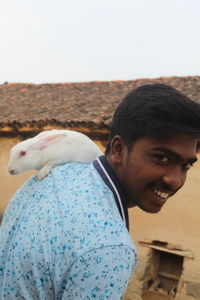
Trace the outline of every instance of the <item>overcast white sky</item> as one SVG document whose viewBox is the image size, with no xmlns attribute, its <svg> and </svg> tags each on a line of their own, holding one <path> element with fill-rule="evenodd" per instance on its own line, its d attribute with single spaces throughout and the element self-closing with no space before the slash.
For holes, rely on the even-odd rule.
<svg viewBox="0 0 200 300">
<path fill-rule="evenodd" d="M 177 76 L 200 75 L 200 0 L 0 0 L 0 82 L 26 82 L 39 83 L 105 80 L 125 80 L 139 78 L 151 78 L 163 76 Z"/>
</svg>

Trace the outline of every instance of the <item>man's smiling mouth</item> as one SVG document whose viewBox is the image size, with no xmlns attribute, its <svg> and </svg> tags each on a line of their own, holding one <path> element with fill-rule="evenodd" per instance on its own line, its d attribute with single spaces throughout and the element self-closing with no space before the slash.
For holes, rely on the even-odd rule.
<svg viewBox="0 0 200 300">
<path fill-rule="evenodd" d="M 172 196 L 173 193 L 167 192 L 157 188 L 152 187 L 150 188 L 154 194 L 158 197 L 163 200 L 167 200 L 168 198 Z"/>
<path fill-rule="evenodd" d="M 154 194 L 155 194 L 161 198 L 165 200 L 168 198 L 169 198 L 170 194 L 156 189 L 153 189 Z"/>
</svg>

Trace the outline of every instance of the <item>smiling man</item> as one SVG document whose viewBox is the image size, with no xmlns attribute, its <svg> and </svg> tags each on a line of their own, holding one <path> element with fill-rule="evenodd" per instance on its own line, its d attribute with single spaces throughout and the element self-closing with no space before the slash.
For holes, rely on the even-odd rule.
<svg viewBox="0 0 200 300">
<path fill-rule="evenodd" d="M 181 134 L 173 136 L 150 138 L 152 137 L 144 137 L 135 142 L 132 150 L 128 150 L 122 140 L 119 136 L 114 137 L 112 144 L 112 154 L 107 156 L 108 161 L 115 171 L 128 196 L 128 206 L 132 207 L 136 205 L 147 212 L 154 213 L 158 212 L 162 207 L 169 197 L 175 194 L 183 185 L 186 179 L 187 172 L 196 160 L 197 139 L 190 136 Z"/>
<path fill-rule="evenodd" d="M 175 194 L 185 183 L 187 172 L 197 159 L 196 155 L 200 133 L 200 106 L 183 95 L 172 87 L 160 84 L 142 86 L 129 93 L 123 100 L 115 112 L 111 128 L 110 141 L 107 147 L 106 154 L 107 160 L 117 176 L 127 194 L 128 203 L 128 207 L 138 206 L 145 211 L 152 213 L 158 212 L 169 198 Z"/>
<path fill-rule="evenodd" d="M 0 299 L 5 300 L 19 299 L 62 300 L 90 300 L 94 299 L 103 300 L 118 300 L 122 298 L 136 265 L 137 257 L 134 245 L 129 234 L 128 208 L 138 206 L 149 213 L 157 213 L 168 199 L 176 193 L 184 184 L 188 170 L 197 159 L 196 155 L 200 133 L 200 105 L 192 101 L 171 87 L 164 85 L 157 84 L 143 86 L 133 91 L 126 96 L 119 105 L 114 115 L 111 128 L 110 138 L 105 155 L 99 157 L 92 164 L 70 163 L 55 167 L 45 179 L 39 180 L 35 175 L 22 185 L 8 205 L 0 230 Z"/>
</svg>

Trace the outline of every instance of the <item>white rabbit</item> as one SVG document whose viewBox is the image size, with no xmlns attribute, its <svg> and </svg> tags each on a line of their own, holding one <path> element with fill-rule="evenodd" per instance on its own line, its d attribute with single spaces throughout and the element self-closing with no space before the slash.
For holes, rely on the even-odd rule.
<svg viewBox="0 0 200 300">
<path fill-rule="evenodd" d="M 69 130 L 62 130 L 52 129 L 54 130 L 44 131 L 34 137 L 27 140 L 23 141 L 12 147 L 8 164 L 8 171 L 11 175 L 15 175 L 28 170 L 34 169 L 39 170 L 38 174 L 38 178 L 42 179 L 48 175 L 51 169 L 55 166 L 60 164 L 64 164 L 68 162 L 74 162 L 89 163 L 96 159 L 98 156 L 102 155 L 102 153 L 98 146 L 87 136 L 78 132 Z"/>
</svg>

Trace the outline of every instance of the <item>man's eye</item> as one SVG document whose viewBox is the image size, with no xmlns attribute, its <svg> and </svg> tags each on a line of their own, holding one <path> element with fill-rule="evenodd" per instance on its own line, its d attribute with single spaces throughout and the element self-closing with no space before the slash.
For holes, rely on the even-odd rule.
<svg viewBox="0 0 200 300">
<path fill-rule="evenodd" d="M 186 170 L 189 170 L 192 166 L 193 168 L 193 164 L 192 163 L 188 163 L 183 165 Z"/>
<path fill-rule="evenodd" d="M 165 163 L 165 164 L 169 162 L 169 158 L 165 155 L 155 155 L 156 158 L 159 162 L 164 163 Z"/>
<path fill-rule="evenodd" d="M 168 157 L 164 156 L 163 157 L 159 159 L 163 162 L 168 162 L 169 161 Z"/>
</svg>

